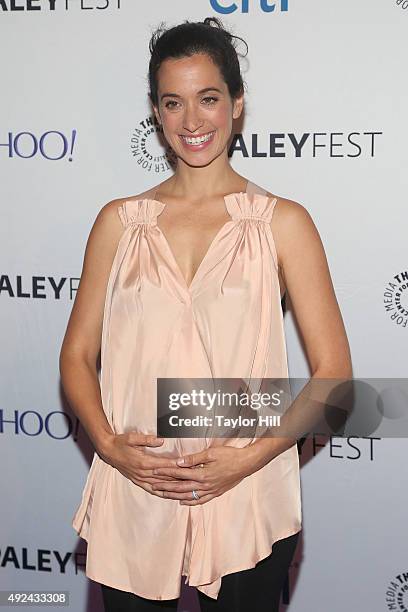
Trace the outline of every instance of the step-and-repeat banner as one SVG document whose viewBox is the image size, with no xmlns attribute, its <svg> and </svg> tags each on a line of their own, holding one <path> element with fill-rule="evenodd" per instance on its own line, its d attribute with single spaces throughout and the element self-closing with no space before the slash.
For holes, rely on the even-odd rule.
<svg viewBox="0 0 408 612">
<path fill-rule="evenodd" d="M 247 88 L 245 116 L 231 143 L 232 167 L 273 193 L 299 202 L 310 212 L 323 241 L 350 343 L 355 377 L 403 378 L 408 372 L 407 123 L 408 93 L 406 58 L 408 50 L 408 0 L 362 0 L 353 3 L 311 0 L 0 0 L 1 90 L 0 102 L 1 284 L 1 392 L 0 415 L 1 457 L 0 590 L 70 591 L 70 609 L 77 611 L 102 610 L 99 586 L 85 576 L 86 545 L 70 525 L 81 496 L 93 451 L 80 424 L 64 399 L 59 377 L 58 356 L 79 280 L 86 240 L 99 208 L 114 198 L 135 195 L 168 177 L 172 171 L 166 152 L 161 148 L 147 93 L 148 43 L 152 30 L 163 21 L 168 25 L 215 15 L 249 44 L 249 55 L 241 61 Z M 293 612 L 379 612 L 408 610 L 407 505 L 406 439 L 375 436 L 325 437 L 308 437 L 300 447 L 303 514 L 303 532 L 286 580 L 281 609 Z M 304 350 L 289 299 L 285 303 L 285 323 L 291 377 L 310 376 Z M 178 610 L 197 612 L 195 589 L 184 587 Z"/>
</svg>

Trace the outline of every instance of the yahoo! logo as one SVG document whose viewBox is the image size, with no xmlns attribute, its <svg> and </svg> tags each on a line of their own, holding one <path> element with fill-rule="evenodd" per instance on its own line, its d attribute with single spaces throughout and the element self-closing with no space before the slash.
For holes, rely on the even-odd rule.
<svg viewBox="0 0 408 612">
<path fill-rule="evenodd" d="M 56 130 L 50 130 L 38 136 L 32 132 L 26 131 L 15 134 L 10 131 L 6 137 L 6 141 L 3 141 L 0 135 L 0 153 L 4 150 L 9 157 L 17 157 L 27 159 L 40 156 L 48 160 L 59 160 L 66 157 L 69 161 L 73 161 L 74 148 L 77 132 L 75 128 L 68 135 Z"/>
<path fill-rule="evenodd" d="M 18 410 L 14 410 L 13 416 L 8 417 L 2 408 L 0 411 L 0 434 L 4 434 L 11 431 L 16 435 L 22 435 L 34 437 L 45 435 L 57 440 L 64 440 L 71 436 L 77 442 L 79 431 L 80 423 L 77 417 L 71 415 L 61 411 L 54 411 L 44 415 L 34 410 L 28 410 L 22 411 Z"/>
<path fill-rule="evenodd" d="M 249 13 L 251 2 L 251 0 L 241 0 L 238 4 L 234 2 L 230 2 L 229 0 L 210 0 L 211 7 L 217 12 L 223 14 L 230 14 L 239 10 L 242 13 Z M 278 2 L 274 2 L 271 0 L 252 0 L 252 6 L 258 4 L 263 12 L 271 13 L 278 9 L 282 12 L 287 12 L 289 0 L 281 0 Z"/>
</svg>

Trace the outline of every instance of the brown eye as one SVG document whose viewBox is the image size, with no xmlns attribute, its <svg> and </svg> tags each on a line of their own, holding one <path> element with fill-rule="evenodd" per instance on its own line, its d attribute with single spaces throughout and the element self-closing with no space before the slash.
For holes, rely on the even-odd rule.
<svg viewBox="0 0 408 612">
<path fill-rule="evenodd" d="M 177 107 L 178 103 L 179 102 L 173 101 L 169 101 L 165 103 L 165 108 L 173 109 Z"/>
<path fill-rule="evenodd" d="M 208 105 L 211 105 L 218 101 L 218 98 L 217 98 L 213 96 L 208 96 L 202 99 L 203 102 Z"/>
</svg>

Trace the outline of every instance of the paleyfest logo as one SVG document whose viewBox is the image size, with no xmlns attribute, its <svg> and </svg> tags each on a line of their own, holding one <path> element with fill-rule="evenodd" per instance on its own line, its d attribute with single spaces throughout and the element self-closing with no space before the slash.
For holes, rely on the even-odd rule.
<svg viewBox="0 0 408 612">
<path fill-rule="evenodd" d="M 389 313 L 390 319 L 400 326 L 406 328 L 408 324 L 408 271 L 406 270 L 395 275 L 392 280 L 387 285 L 384 291 L 384 304 L 386 312 Z"/>
<path fill-rule="evenodd" d="M 162 128 L 156 119 L 154 115 L 144 118 L 132 132 L 131 141 L 131 152 L 137 163 L 147 172 L 162 173 L 169 171 L 174 167 L 176 161 L 176 157 L 173 151 L 166 141 L 163 135 Z"/>
<path fill-rule="evenodd" d="M 230 0 L 210 0 L 210 4 L 213 10 L 221 14 L 230 14 L 238 11 L 242 13 L 248 13 L 252 10 L 260 10 L 266 13 L 271 13 L 279 11 L 282 12 L 286 12 L 289 10 L 288 6 L 289 0 L 279 0 L 278 2 L 270 0 L 240 0 L 237 2 L 233 2 Z"/>
<path fill-rule="evenodd" d="M 11 0 L 0 0 L 0 11 L 7 12 L 16 12 L 25 11 L 29 13 L 35 11 L 46 11 L 55 12 L 60 11 L 79 10 L 86 11 L 93 10 L 96 15 L 97 11 L 111 9 L 121 9 L 121 0 L 105 0 L 104 6 L 97 0 Z"/>
</svg>

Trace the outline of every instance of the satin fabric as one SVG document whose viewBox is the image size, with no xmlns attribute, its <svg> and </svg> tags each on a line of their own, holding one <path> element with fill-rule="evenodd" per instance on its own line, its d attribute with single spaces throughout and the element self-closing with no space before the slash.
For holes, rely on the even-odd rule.
<svg viewBox="0 0 408 612">
<path fill-rule="evenodd" d="M 288 378 L 288 369 L 275 244 L 270 224 L 277 199 L 268 197 L 262 189 L 249 182 L 246 192 L 229 194 L 223 199 L 230 218 L 215 236 L 190 285 L 186 283 L 157 220 L 166 204 L 154 199 L 154 190 L 130 199 L 119 206 L 118 213 L 124 228 L 113 263 L 107 287 L 103 321 L 100 382 L 103 408 L 110 426 L 117 434 L 132 430 L 156 434 L 156 377 Z M 274 543 L 301 530 L 301 502 L 298 452 L 296 444 L 220 496 L 198 506 L 180 506 L 179 501 L 154 496 L 133 483 L 94 453 L 80 503 L 71 525 L 87 543 L 86 576 L 93 580 L 152 600 L 179 598 L 182 575 L 190 584 L 216 600 L 223 575 L 251 568 L 260 560 L 270 555 Z M 158 456 L 174 457 L 208 448 L 214 441 L 207 438 L 166 438 L 161 447 L 145 449 Z M 253 443 L 254 439 L 235 438 L 227 441 L 235 447 Z"/>
</svg>

